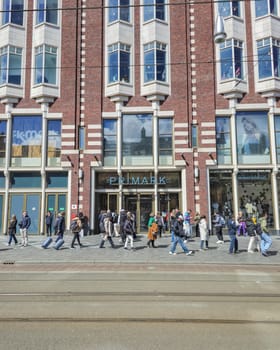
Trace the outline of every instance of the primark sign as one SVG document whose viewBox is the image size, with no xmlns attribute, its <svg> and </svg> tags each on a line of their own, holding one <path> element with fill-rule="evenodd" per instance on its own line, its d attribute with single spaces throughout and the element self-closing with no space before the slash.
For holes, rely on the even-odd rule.
<svg viewBox="0 0 280 350">
<path fill-rule="evenodd" d="M 129 185 L 133 186 L 142 185 L 154 185 L 156 184 L 161 185 L 165 185 L 169 182 L 167 177 L 165 176 L 157 176 L 159 177 L 151 176 L 130 176 L 132 175 L 124 177 L 120 176 L 111 176 L 107 178 L 107 183 L 110 185 Z"/>
</svg>

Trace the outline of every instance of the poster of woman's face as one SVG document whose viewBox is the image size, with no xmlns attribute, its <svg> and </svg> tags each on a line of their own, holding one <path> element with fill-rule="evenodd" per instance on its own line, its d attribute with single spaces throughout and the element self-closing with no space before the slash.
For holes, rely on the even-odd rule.
<svg viewBox="0 0 280 350">
<path fill-rule="evenodd" d="M 236 118 L 236 130 L 237 140 L 238 162 L 242 164 L 249 163 L 270 163 L 270 149 L 268 127 L 268 122 L 267 113 L 263 112 L 238 112 Z"/>
</svg>

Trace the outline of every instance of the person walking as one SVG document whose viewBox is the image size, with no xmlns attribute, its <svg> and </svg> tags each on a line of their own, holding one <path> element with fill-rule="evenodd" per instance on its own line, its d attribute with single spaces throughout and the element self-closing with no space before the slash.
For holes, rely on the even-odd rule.
<svg viewBox="0 0 280 350">
<path fill-rule="evenodd" d="M 183 226 L 184 217 L 181 215 L 179 215 L 179 216 L 175 223 L 174 224 L 174 241 L 169 252 L 170 255 L 176 255 L 176 252 L 175 252 L 177 244 L 179 243 L 179 244 L 183 250 L 186 255 L 191 255 L 193 252 L 189 250 L 183 240 L 185 236 L 185 232 Z"/>
<path fill-rule="evenodd" d="M 104 248 L 104 245 L 107 240 L 108 240 L 112 248 L 116 248 L 115 247 L 112 237 L 113 233 L 113 219 L 112 215 L 110 211 L 108 211 L 106 216 L 104 219 L 104 226 L 105 232 L 102 237 L 99 247 L 100 248 Z"/>
<path fill-rule="evenodd" d="M 221 215 L 217 212 L 214 214 L 214 218 L 213 223 L 215 228 L 215 232 L 218 240 L 217 241 L 216 243 L 219 244 L 224 243 L 222 228 L 223 229 L 224 220 Z"/>
<path fill-rule="evenodd" d="M 125 240 L 124 249 L 128 249 L 128 244 L 130 241 L 131 248 L 132 250 L 136 250 L 135 249 L 133 245 L 133 236 L 134 234 L 133 223 L 134 225 L 131 212 L 127 212 L 127 216 L 126 220 L 124 224 L 124 232 L 126 236 Z"/>
<path fill-rule="evenodd" d="M 19 224 L 22 241 L 21 245 L 22 247 L 26 247 L 28 244 L 28 230 L 31 224 L 31 219 L 28 215 L 27 211 L 23 211 L 22 216 L 22 218 Z"/>
<path fill-rule="evenodd" d="M 125 243 L 126 237 L 125 230 L 124 232 L 124 227 L 127 217 L 127 215 L 125 209 L 121 209 L 120 214 L 118 217 L 119 231 L 119 233 L 121 237 L 120 242 Z"/>
<path fill-rule="evenodd" d="M 200 250 L 206 250 L 208 249 L 209 231 L 207 222 L 205 214 L 200 216 L 199 224 L 200 242 Z"/>
<path fill-rule="evenodd" d="M 158 225 L 156 222 L 156 221 L 155 217 L 153 213 L 150 213 L 150 217 L 148 223 L 148 234 L 147 236 L 148 240 L 147 245 L 150 249 L 151 245 L 152 245 L 153 248 L 155 248 L 155 244 L 154 243 L 157 237 L 158 231 Z"/>
<path fill-rule="evenodd" d="M 237 230 L 239 225 L 238 224 L 236 220 L 232 217 L 230 218 L 229 219 L 227 224 L 228 228 L 228 232 L 230 239 L 229 254 L 236 253 L 238 252 L 238 240 L 236 237 Z"/>
<path fill-rule="evenodd" d="M 260 252 L 260 247 L 259 238 L 256 231 L 256 225 L 253 221 L 253 217 L 251 218 L 249 218 L 246 222 L 247 233 L 249 237 L 249 241 L 247 249 L 248 253 L 254 253 L 256 249 Z"/>
<path fill-rule="evenodd" d="M 11 220 L 9 222 L 8 230 L 9 236 L 9 240 L 7 244 L 9 246 L 11 246 L 12 240 L 14 240 L 15 245 L 18 244 L 17 237 L 16 239 L 16 234 L 17 220 L 16 215 L 12 215 Z"/>
<path fill-rule="evenodd" d="M 75 243 L 76 240 L 81 248 L 82 246 L 82 245 L 80 241 L 80 233 L 82 229 L 82 224 L 81 220 L 79 216 L 78 216 L 74 218 L 73 219 L 70 227 L 73 234 L 73 238 L 71 244 L 71 249 L 74 249 L 75 247 L 74 245 Z"/>
<path fill-rule="evenodd" d="M 56 221 L 55 228 L 57 236 L 55 243 L 59 241 L 61 239 L 63 239 L 65 228 L 65 212 L 63 211 L 59 213 Z"/>
<path fill-rule="evenodd" d="M 194 219 L 195 229 L 196 237 L 199 237 L 200 235 L 200 221 L 201 217 L 199 212 L 196 212 Z M 206 220 L 206 217 L 205 218 Z"/>
<path fill-rule="evenodd" d="M 52 211 L 48 211 L 45 218 L 46 228 L 46 232 L 47 236 L 52 236 L 52 228 L 53 216 L 51 212 Z"/>
<path fill-rule="evenodd" d="M 261 239 L 260 247 L 261 249 L 261 254 L 266 257 L 269 256 L 268 251 L 272 244 L 272 240 L 269 234 L 269 232 L 267 226 L 267 222 L 268 214 L 265 212 L 263 216 L 259 220 L 261 231 L 260 237 Z"/>
<path fill-rule="evenodd" d="M 158 227 L 158 234 L 157 234 L 160 239 L 162 237 L 162 233 L 164 233 L 164 221 L 162 215 L 161 216 L 160 212 L 157 212 L 157 214 L 155 218 L 155 221 Z"/>
</svg>

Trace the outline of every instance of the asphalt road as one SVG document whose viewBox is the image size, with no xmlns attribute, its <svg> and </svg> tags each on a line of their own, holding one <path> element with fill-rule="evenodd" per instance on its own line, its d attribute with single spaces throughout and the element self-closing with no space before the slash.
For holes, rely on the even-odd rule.
<svg viewBox="0 0 280 350">
<path fill-rule="evenodd" d="M 141 264 L 131 265 L 115 264 L 75 265 L 51 264 L 29 265 L 0 265 L 0 349 L 38 350 L 43 349 L 69 350 L 76 349 L 106 349 L 110 350 L 141 349 L 237 349 L 279 349 L 280 299 L 280 269 L 279 265 L 261 266 L 233 266 L 205 265 L 195 266 L 160 264 L 162 265 Z"/>
</svg>

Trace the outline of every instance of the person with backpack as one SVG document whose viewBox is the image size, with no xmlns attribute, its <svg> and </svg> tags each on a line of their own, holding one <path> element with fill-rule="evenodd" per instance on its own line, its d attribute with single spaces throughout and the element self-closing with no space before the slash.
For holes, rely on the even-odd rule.
<svg viewBox="0 0 280 350">
<path fill-rule="evenodd" d="M 81 248 L 82 246 L 82 245 L 80 241 L 80 232 L 82 229 L 82 224 L 81 220 L 78 215 L 77 217 L 73 218 L 72 222 L 70 226 L 70 228 L 73 234 L 73 238 L 71 244 L 71 249 L 74 249 L 75 247 L 74 245 L 76 240 Z"/>
<path fill-rule="evenodd" d="M 108 240 L 111 245 L 112 248 L 116 248 L 115 247 L 112 237 L 113 233 L 113 219 L 112 215 L 110 211 L 107 211 L 107 213 L 104 219 L 104 226 L 105 232 L 102 237 L 99 247 L 100 248 L 104 248 L 104 245 L 107 240 Z"/>
<path fill-rule="evenodd" d="M 215 228 L 215 232 L 218 240 L 217 241 L 216 243 L 218 244 L 222 244 L 224 243 L 223 234 L 222 230 L 224 225 L 225 225 L 225 221 L 221 214 L 220 215 L 217 211 L 214 215 L 214 218 L 213 223 Z"/>
<path fill-rule="evenodd" d="M 249 237 L 249 241 L 247 249 L 248 253 L 254 253 L 256 249 L 260 252 L 260 247 L 259 238 L 256 231 L 256 225 L 253 221 L 253 218 L 251 218 L 246 221 L 246 227 L 247 233 Z"/>
<path fill-rule="evenodd" d="M 55 230 L 56 235 L 57 233 L 57 239 L 56 237 L 55 243 L 56 243 L 61 239 L 63 239 L 63 237 L 65 229 L 65 212 L 63 211 L 59 213 L 57 217 L 56 222 L 54 226 Z"/>
<path fill-rule="evenodd" d="M 11 246 L 12 240 L 14 240 L 15 245 L 19 243 L 18 242 L 16 236 L 16 232 L 17 220 L 16 215 L 12 215 L 11 220 L 9 222 L 8 230 L 9 236 L 9 240 L 7 245 L 10 246 Z"/>
<path fill-rule="evenodd" d="M 183 240 L 185 236 L 185 232 L 183 226 L 184 217 L 181 215 L 180 214 L 177 220 L 176 218 L 176 222 L 174 224 L 174 241 L 169 252 L 170 255 L 176 255 L 176 247 L 178 242 L 186 255 L 192 255 L 193 252 L 189 250 Z"/>
<path fill-rule="evenodd" d="M 124 247 L 124 249 L 128 249 L 128 242 L 130 242 L 131 248 L 132 250 L 136 250 L 135 249 L 133 245 L 134 228 L 134 223 L 133 221 L 131 212 L 127 212 L 127 218 L 125 222 L 124 227 L 123 229 L 126 236 Z"/>
<path fill-rule="evenodd" d="M 238 240 L 236 236 L 237 231 L 238 227 L 239 226 L 237 221 L 232 217 L 231 216 L 228 220 L 227 226 L 228 228 L 228 232 L 230 239 L 229 254 L 236 254 L 238 251 Z"/>
</svg>

